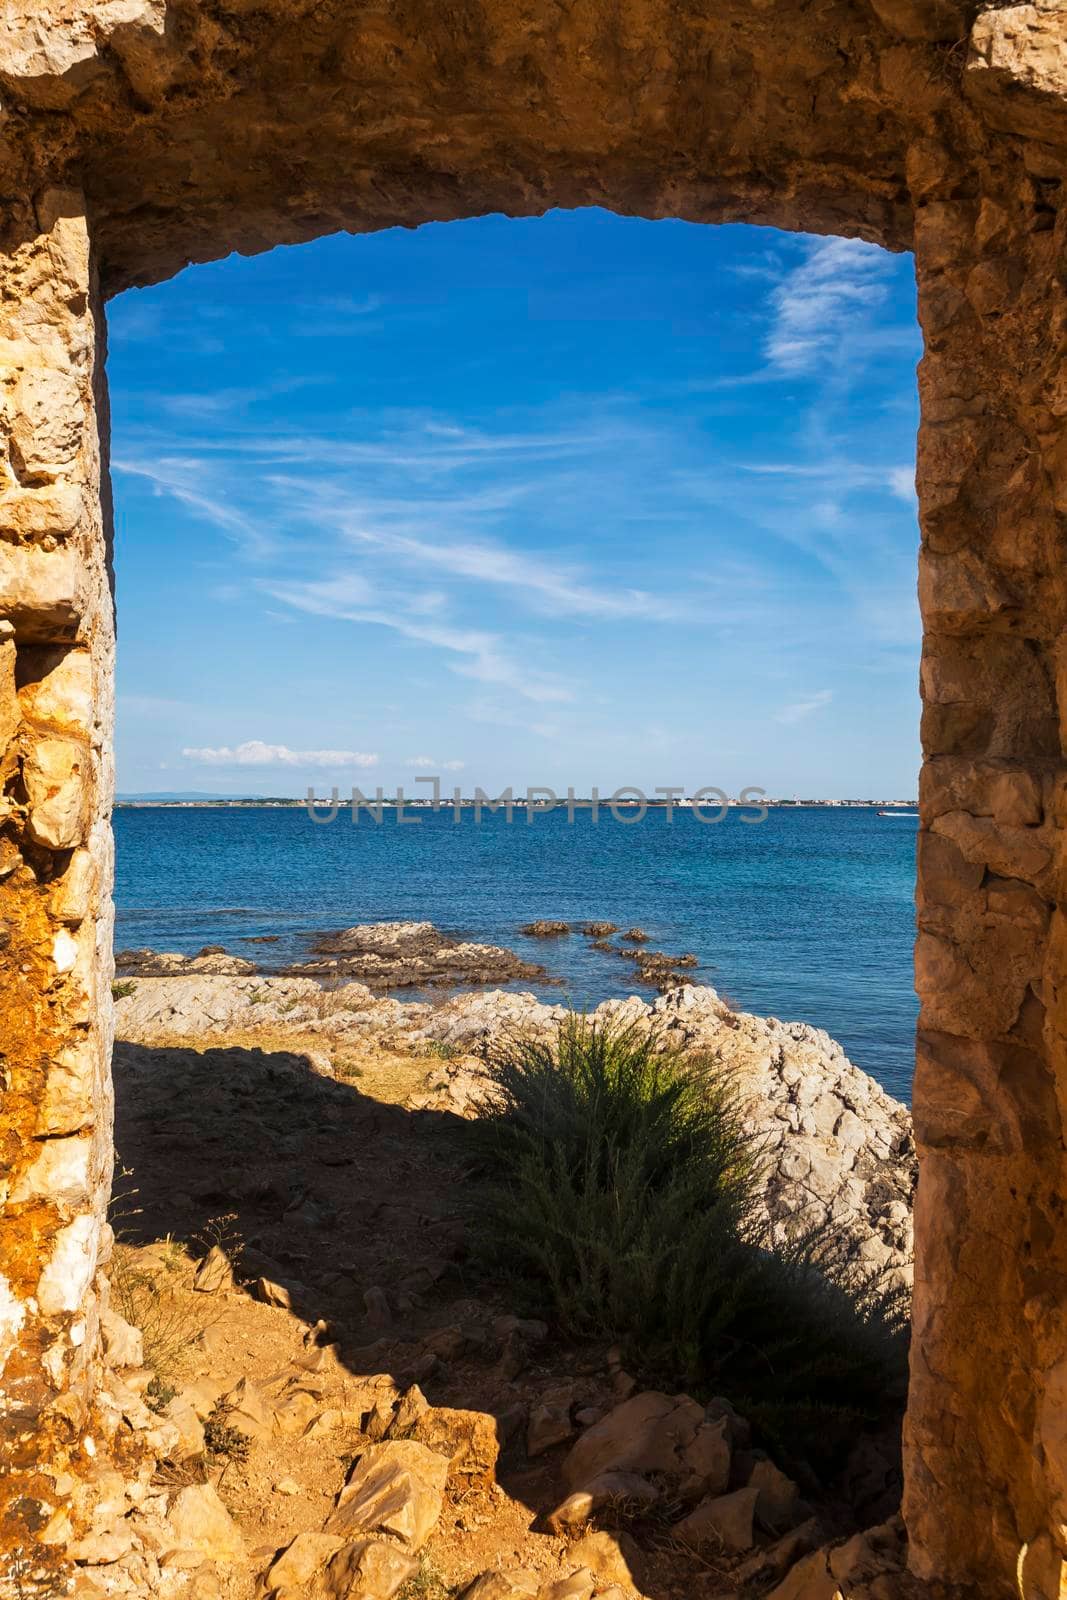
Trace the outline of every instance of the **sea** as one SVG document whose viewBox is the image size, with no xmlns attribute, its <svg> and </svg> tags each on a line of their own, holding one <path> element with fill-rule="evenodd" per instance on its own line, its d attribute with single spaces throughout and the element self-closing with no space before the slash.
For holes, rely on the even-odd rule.
<svg viewBox="0 0 1067 1600">
<path fill-rule="evenodd" d="M 910 1101 L 916 1005 L 912 987 L 913 895 L 917 820 L 857 806 L 778 806 L 754 826 L 733 810 L 718 825 L 699 821 L 687 810 L 650 810 L 641 821 L 618 821 L 606 810 L 595 823 L 589 811 L 526 814 L 471 813 L 420 811 L 416 824 L 398 824 L 388 809 L 381 824 L 343 812 L 330 824 L 312 822 L 303 808 L 138 805 L 115 810 L 117 945 L 192 952 L 212 943 L 267 964 L 305 958 L 313 935 L 363 922 L 432 921 L 449 934 L 512 948 L 550 970 L 553 986 L 522 985 L 586 1011 L 612 995 L 654 993 L 635 983 L 632 964 L 598 949 L 577 930 L 561 939 L 529 939 L 520 929 L 540 917 L 574 923 L 601 920 L 645 929 L 650 950 L 697 955 L 694 981 L 710 984 L 739 1009 L 822 1027 L 895 1097 Z M 263 947 L 246 940 L 277 933 L 278 943 Z"/>
<path fill-rule="evenodd" d="M 503 815 L 422 811 L 400 826 L 387 808 L 379 825 L 364 813 L 355 826 L 348 811 L 329 824 L 311 822 L 305 808 L 141 805 L 117 808 L 116 946 L 195 952 L 208 943 L 266 963 L 305 958 L 313 935 L 363 922 L 427 919 L 455 936 L 506 946 L 545 966 L 557 983 L 535 989 L 544 998 L 588 1010 L 610 996 L 654 993 L 635 983 L 632 964 L 593 947 L 579 932 L 552 941 L 529 938 L 519 930 L 535 919 L 605 920 L 647 931 L 650 950 L 698 956 L 694 981 L 711 984 L 738 1009 L 815 1024 L 839 1040 L 852 1060 L 901 1100 L 910 1100 L 916 1003 L 912 983 L 916 819 L 859 807 L 775 807 L 755 826 L 734 809 L 718 824 L 703 823 L 686 810 L 650 810 L 642 819 L 622 821 L 603 810 L 595 823 L 589 811 Z M 278 935 L 278 945 L 245 943 L 260 935 Z"/>
</svg>

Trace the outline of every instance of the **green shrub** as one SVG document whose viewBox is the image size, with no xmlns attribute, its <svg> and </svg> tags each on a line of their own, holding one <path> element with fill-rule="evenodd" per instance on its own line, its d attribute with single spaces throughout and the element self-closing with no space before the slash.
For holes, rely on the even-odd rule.
<svg viewBox="0 0 1067 1600">
<path fill-rule="evenodd" d="M 811 1232 L 790 1246 L 773 1248 L 758 1212 L 762 1160 L 725 1077 L 713 1064 L 684 1058 L 641 1030 L 603 1027 L 571 1015 L 553 1042 L 513 1039 L 491 1061 L 492 1086 L 473 1130 L 485 1180 L 477 1204 L 482 1245 L 490 1263 L 553 1315 L 568 1334 L 619 1340 L 633 1363 L 660 1381 L 727 1396 L 776 1443 L 814 1459 L 831 1454 L 860 1421 L 875 1421 L 892 1409 L 903 1370 L 903 1305 L 847 1262 L 839 1240 Z"/>
<path fill-rule="evenodd" d="M 116 1001 L 134 994 L 137 986 L 135 982 L 131 979 L 113 981 L 111 987 L 112 998 Z"/>
</svg>

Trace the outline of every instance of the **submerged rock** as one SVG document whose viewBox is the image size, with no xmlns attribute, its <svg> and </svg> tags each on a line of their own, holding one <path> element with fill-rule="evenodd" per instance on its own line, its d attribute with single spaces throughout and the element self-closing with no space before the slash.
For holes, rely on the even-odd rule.
<svg viewBox="0 0 1067 1600">
<path fill-rule="evenodd" d="M 457 940 L 428 922 L 396 922 L 359 925 L 317 938 L 311 947 L 315 959 L 277 970 L 296 976 L 341 976 L 357 978 L 375 989 L 499 984 L 512 981 L 553 982 L 543 967 L 526 961 L 503 947 Z"/>
<path fill-rule="evenodd" d="M 122 977 L 151 976 L 155 977 L 199 974 L 223 976 L 253 975 L 257 969 L 255 962 L 229 954 L 220 946 L 205 946 L 197 955 L 191 956 L 176 952 L 159 952 L 148 948 L 126 949 L 115 952 L 115 974 Z"/>
</svg>

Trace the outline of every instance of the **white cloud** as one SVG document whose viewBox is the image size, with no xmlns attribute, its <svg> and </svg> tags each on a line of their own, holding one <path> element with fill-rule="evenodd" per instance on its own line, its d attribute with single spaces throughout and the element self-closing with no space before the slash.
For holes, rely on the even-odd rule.
<svg viewBox="0 0 1067 1600">
<path fill-rule="evenodd" d="M 889 487 L 892 494 L 906 503 L 913 505 L 916 501 L 915 476 L 915 465 L 901 466 L 890 469 L 888 476 Z"/>
<path fill-rule="evenodd" d="M 804 700 L 791 703 L 781 708 L 775 715 L 775 720 L 782 724 L 791 725 L 800 722 L 831 703 L 834 693 L 829 690 L 820 690 Z"/>
<path fill-rule="evenodd" d="M 440 762 L 429 756 L 416 756 L 406 760 L 404 765 L 409 768 L 414 768 L 429 773 L 437 771 L 458 771 L 464 769 L 465 763 L 460 760 L 451 760 Z"/>
<path fill-rule="evenodd" d="M 270 744 L 257 740 L 250 740 L 235 746 L 187 748 L 182 749 L 182 757 L 200 764 L 214 766 L 346 767 L 351 766 L 365 768 L 377 765 L 380 759 L 378 754 L 334 749 L 295 751 L 284 745 Z"/>
<path fill-rule="evenodd" d="M 832 362 L 849 339 L 849 327 L 857 312 L 883 303 L 887 296 L 891 259 L 881 248 L 857 239 L 829 238 L 811 244 L 803 261 L 785 276 L 771 296 L 774 318 L 766 343 L 766 354 L 773 367 L 784 374 L 797 375 L 816 372 L 822 362 Z"/>
<path fill-rule="evenodd" d="M 158 462 L 150 465 L 126 459 L 116 459 L 111 463 L 115 471 L 148 480 L 159 494 L 167 493 L 239 542 L 249 553 L 262 555 L 272 548 L 273 541 L 264 535 L 263 524 L 247 516 L 219 497 L 205 493 L 201 485 L 203 480 L 202 463 L 190 457 L 160 458 Z"/>
<path fill-rule="evenodd" d="M 610 589 L 591 586 L 577 573 L 540 555 L 529 556 L 489 541 L 436 542 L 364 525 L 351 526 L 348 534 L 355 542 L 373 545 L 422 568 L 430 567 L 457 577 L 514 589 L 522 598 L 552 612 L 608 619 L 640 618 L 664 621 L 677 617 L 679 609 L 675 603 L 636 589 Z"/>
<path fill-rule="evenodd" d="M 573 700 L 573 691 L 516 661 L 506 653 L 498 636 L 482 629 L 456 627 L 426 620 L 416 613 L 406 615 L 398 608 L 385 611 L 372 604 L 370 587 L 358 576 L 343 574 L 330 579 L 281 583 L 264 582 L 263 587 L 275 598 L 308 613 L 385 627 L 413 641 L 428 644 L 460 657 L 450 664 L 452 671 L 465 677 L 503 686 L 534 702 L 553 702 Z"/>
</svg>

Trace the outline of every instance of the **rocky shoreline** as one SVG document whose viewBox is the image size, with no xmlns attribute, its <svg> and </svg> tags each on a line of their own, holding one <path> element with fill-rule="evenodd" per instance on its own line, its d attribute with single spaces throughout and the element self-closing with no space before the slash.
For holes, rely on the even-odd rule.
<svg viewBox="0 0 1067 1600">
<path fill-rule="evenodd" d="M 193 957 L 145 951 L 123 953 L 118 961 L 117 1020 L 120 1037 L 138 1043 L 204 1042 L 263 1031 L 314 1037 L 324 1046 L 318 1069 L 332 1074 L 330 1052 L 343 1049 L 425 1052 L 441 1058 L 413 1107 L 467 1116 L 486 1085 L 485 1061 L 499 1043 L 514 1033 L 552 1034 L 566 1010 L 515 990 L 455 993 L 428 1001 L 402 1001 L 382 992 L 392 988 L 457 988 L 471 981 L 471 971 L 502 973 L 495 982 L 523 980 L 523 963 L 508 950 L 450 940 L 427 923 L 365 925 L 319 941 L 320 960 L 273 974 L 218 949 Z M 917 1172 L 909 1112 L 849 1060 L 829 1034 L 808 1025 L 734 1012 L 713 988 L 686 980 L 673 983 L 653 1002 L 632 996 L 603 1002 L 594 1016 L 653 1030 L 665 1045 L 678 1045 L 725 1073 L 745 1103 L 748 1124 L 760 1143 L 765 1167 L 763 1204 L 777 1240 L 814 1226 L 839 1234 L 864 1269 L 886 1274 L 893 1286 L 911 1287 L 912 1203 Z"/>
<path fill-rule="evenodd" d="M 543 986 L 558 982 L 539 964 L 528 962 L 506 948 L 454 938 L 428 922 L 390 922 L 358 925 L 330 934 L 314 936 L 310 942 L 309 959 L 285 965 L 233 955 L 222 946 L 206 946 L 195 956 L 144 949 L 118 950 L 115 963 L 118 976 L 177 976 L 198 973 L 233 976 L 261 973 L 273 976 L 309 977 L 324 981 L 356 979 L 376 990 L 450 988 L 533 981 Z M 269 935 L 256 940 L 257 945 L 275 942 Z"/>
<path fill-rule="evenodd" d="M 512 987 L 446 992 L 445 971 L 500 971 L 500 951 L 447 938 L 427 924 L 388 924 L 322 940 L 325 971 L 270 972 L 218 948 L 193 956 L 127 951 L 116 982 L 116 1234 L 101 1287 L 106 1381 L 98 1397 L 102 1450 L 61 1535 L 77 1568 L 76 1594 L 91 1600 L 649 1600 L 694 1594 L 821 1600 L 844 1581 L 855 1600 L 912 1599 L 902 1568 L 899 1445 L 893 1426 L 857 1430 L 835 1479 L 822 1480 L 802 1457 L 769 1455 L 742 1412 L 725 1401 L 642 1388 L 614 1346 L 564 1338 L 477 1271 L 470 1252 L 465 1124 L 489 1084 L 487 1062 L 514 1035 L 551 1037 L 567 1010 Z M 906 1290 L 911 1278 L 911 1204 L 916 1172 L 909 1116 L 820 1029 L 735 1013 L 713 989 L 684 981 L 651 1001 L 632 996 L 606 1001 L 595 1015 L 692 1053 L 733 1082 L 765 1161 L 762 1204 L 776 1240 L 816 1224 L 845 1244 L 859 1268 Z M 363 980 L 331 964 L 365 962 Z"/>
<path fill-rule="evenodd" d="M 145 948 L 119 950 L 114 957 L 118 976 L 174 976 L 197 971 L 230 976 L 258 973 L 273 976 L 310 976 L 327 982 L 351 977 L 381 991 L 494 986 L 507 983 L 535 983 L 544 988 L 562 983 L 539 962 L 531 962 L 508 948 L 453 936 L 427 921 L 360 924 L 336 932 L 306 936 L 307 958 L 289 963 L 236 955 L 220 945 L 206 945 L 194 956 Z M 570 923 L 543 919 L 518 930 L 527 938 L 548 942 L 581 933 L 595 950 L 632 963 L 639 984 L 662 992 L 691 981 L 700 964 L 694 953 L 675 955 L 646 948 L 650 936 L 638 927 L 620 933 L 613 922 Z M 267 947 L 281 942 L 276 935 L 256 935 L 241 942 Z"/>
</svg>

